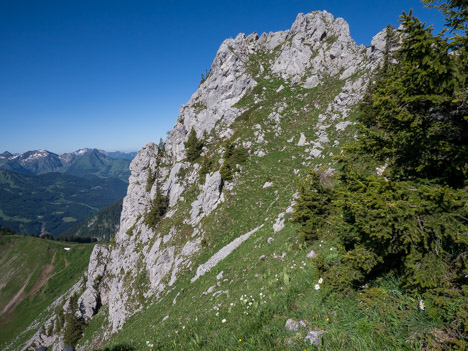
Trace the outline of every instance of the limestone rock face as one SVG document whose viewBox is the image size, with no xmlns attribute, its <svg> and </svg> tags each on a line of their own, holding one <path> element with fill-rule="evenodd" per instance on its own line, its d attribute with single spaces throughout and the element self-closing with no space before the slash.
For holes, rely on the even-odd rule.
<svg viewBox="0 0 468 351">
<path fill-rule="evenodd" d="M 87 275 L 86 288 L 83 294 L 78 298 L 78 314 L 86 320 L 87 320 L 97 313 L 101 304 L 107 304 L 108 300 L 109 288 L 107 284 L 109 280 L 105 275 L 107 268 L 110 250 L 105 246 L 96 244 L 90 257 L 90 262 L 88 266 L 88 271 Z"/>
<path fill-rule="evenodd" d="M 113 244 L 108 247 L 97 246 L 91 257 L 85 290 L 79 300 L 81 315 L 91 319 L 100 304 L 108 305 L 110 332 L 118 332 L 128 317 L 144 308 L 140 302 L 150 298 L 157 302 L 175 283 L 181 271 L 191 266 L 193 259 L 202 246 L 204 232 L 201 224 L 224 200 L 224 192 L 235 191 L 236 180 L 225 184 L 218 171 L 206 173 L 203 184 L 200 173 L 201 159 L 191 163 L 186 161 L 185 143 L 192 128 L 200 139 L 210 141 L 216 137 L 225 141 L 234 135 L 233 122 L 248 109 L 240 103 L 246 95 L 258 90 L 259 79 L 279 78 L 285 83 L 275 89 L 276 93 L 296 87 L 311 89 L 326 84 L 327 77 L 335 77 L 343 82 L 342 88 L 331 103 L 321 112 L 312 133 L 305 129 L 297 143 L 310 159 L 323 157 L 325 146 L 330 144 L 329 127 L 333 125 L 339 133 L 353 123 L 347 120 L 352 108 L 362 97 L 367 86 L 367 78 L 379 63 L 385 43 L 385 33 L 381 32 L 374 38 L 372 48 L 359 47 L 350 36 L 348 24 L 342 18 L 335 18 L 326 11 L 298 15 L 290 29 L 274 33 L 239 35 L 224 41 L 217 52 L 208 75 L 187 103 L 181 107 L 178 120 L 166 139 L 163 150 L 153 143 L 146 144 L 131 163 L 128 191 L 123 203 L 120 227 Z M 168 208 L 163 218 L 176 218 L 184 210 L 184 219 L 165 232 L 160 232 L 158 227 L 149 227 L 145 218 L 152 208 L 158 189 L 168 200 Z M 249 154 L 258 157 L 266 156 L 266 132 L 257 124 L 253 139 L 244 141 L 243 145 L 250 147 Z M 276 136 L 282 133 L 281 123 L 283 110 L 288 108 L 287 104 L 278 101 L 278 107 L 269 114 L 269 120 L 274 123 Z M 285 212 L 274 222 L 274 232 L 279 232 L 285 225 Z M 255 96 L 255 104 L 265 99 L 260 90 Z M 260 54 L 268 59 L 260 64 L 254 60 Z M 185 231 L 184 241 L 177 240 L 182 227 Z M 207 151 L 205 146 L 201 158 Z"/>
<path fill-rule="evenodd" d="M 116 241 L 125 240 L 126 231 L 136 222 L 137 216 L 144 212 L 149 205 L 151 200 L 150 194 L 146 189 L 148 174 L 156 168 L 156 157 L 158 153 L 158 149 L 154 143 L 147 143 L 138 153 L 131 163 L 130 168 L 131 174 L 129 180 L 129 184 L 126 197 L 124 198 L 121 219 L 121 227 L 116 236 Z"/>
<path fill-rule="evenodd" d="M 218 170 L 211 175 L 209 173 L 206 177 L 205 183 L 202 191 L 196 200 L 192 204 L 191 217 L 191 221 L 194 226 L 206 215 L 212 212 L 216 207 L 218 203 L 223 201 L 223 195 L 222 191 L 223 181 Z"/>
<path fill-rule="evenodd" d="M 175 126 L 169 133 L 163 147 L 148 143 L 140 150 L 130 166 L 129 186 L 123 204 L 120 227 L 112 243 L 107 246 L 97 244 L 91 256 L 86 277 L 59 301 L 69 311 L 69 297 L 74 293 L 80 293 L 77 313 L 86 320 L 94 317 L 101 305 L 107 306 L 109 326 L 103 333 L 106 337 L 122 328 L 128 318 L 144 308 L 144 302 L 156 303 L 178 286 L 177 281 L 184 270 L 192 274 L 193 285 L 264 226 L 275 236 L 280 236 L 288 222 L 297 194 L 288 194 L 287 205 L 268 213 L 261 213 L 255 229 L 248 228 L 217 251 L 203 264 L 196 267 L 192 266 L 210 234 L 204 223 L 216 222 L 218 213 L 230 204 L 228 200 L 244 193 L 238 187 L 257 180 L 255 176 L 247 180 L 241 178 L 242 165 L 231 165 L 237 172 L 227 183 L 223 180 L 219 170 L 224 161 L 225 141 L 235 140 L 245 148 L 252 162 L 259 164 L 273 154 L 271 145 L 277 143 L 279 153 L 290 147 L 296 153 L 289 158 L 301 160 L 291 168 L 291 177 L 301 173 L 300 167 L 308 168 L 312 159 L 316 165 L 326 166 L 324 158 L 331 155 L 331 148 L 340 147 L 339 135 L 348 131 L 354 122 L 350 117 L 356 105 L 362 98 L 374 69 L 380 64 L 386 45 L 386 29 L 373 38 L 371 47 L 358 46 L 350 36 L 349 27 L 345 20 L 324 11 L 298 15 L 290 29 L 273 33 L 240 35 L 225 40 L 218 49 L 209 74 L 186 104 L 182 106 Z M 257 184 L 258 193 L 252 194 L 252 209 L 262 204 L 255 196 L 264 193 L 274 194 L 274 200 L 268 208 L 275 208 L 280 201 L 277 178 L 259 180 L 263 186 Z M 192 128 L 204 143 L 200 158 L 192 162 L 187 162 L 185 144 Z M 42 327 L 26 345 L 46 345 L 55 350 L 63 349 L 63 340 L 57 335 L 48 337 Z M 167 210 L 161 215 L 165 225 L 158 226 L 148 220 L 148 214 L 159 204 L 155 203 L 157 193 L 167 199 Z M 240 130 L 237 121 L 263 108 L 264 120 L 251 123 L 251 131 Z M 310 118 L 308 124 L 303 123 L 279 143 L 277 138 L 288 131 L 289 123 L 301 122 L 302 117 Z M 334 82 L 333 92 L 326 91 L 329 96 L 315 98 L 314 94 L 329 87 Z M 320 342 L 321 335 L 310 335 L 306 340 L 313 344 Z M 203 168 L 203 160 L 208 154 L 215 165 Z M 302 105 L 290 103 L 294 98 L 304 103 L 307 96 L 308 102 Z M 52 316 L 43 326 L 47 326 L 55 321 Z M 278 159 L 278 167 L 282 167 L 282 159 Z M 293 330 L 298 326 L 289 321 Z M 275 257 L 284 261 L 284 255 Z M 274 238 L 270 237 L 267 242 L 272 243 Z"/>
</svg>

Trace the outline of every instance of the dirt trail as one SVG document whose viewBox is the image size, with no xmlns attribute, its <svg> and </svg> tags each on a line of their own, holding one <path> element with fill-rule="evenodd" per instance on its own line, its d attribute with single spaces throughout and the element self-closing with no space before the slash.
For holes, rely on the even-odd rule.
<svg viewBox="0 0 468 351">
<path fill-rule="evenodd" d="M 15 306 L 20 303 L 23 299 L 24 291 L 29 282 L 30 279 L 34 272 L 31 272 L 26 280 L 25 284 L 22 287 L 12 298 L 8 303 L 0 314 L 0 317 L 8 312 L 9 312 L 14 309 Z"/>
<path fill-rule="evenodd" d="M 31 290 L 26 294 L 24 291 L 30 280 L 34 272 L 35 271 L 31 272 L 22 288 L 18 292 L 8 303 L 0 314 L 0 317 L 14 310 L 17 305 L 27 298 L 34 295 L 38 292 L 40 288 L 46 284 L 54 268 L 53 263 L 54 265 L 56 255 L 56 251 L 55 251 L 50 264 L 46 264 L 42 269 L 41 273 L 39 277 L 34 284 Z"/>
</svg>

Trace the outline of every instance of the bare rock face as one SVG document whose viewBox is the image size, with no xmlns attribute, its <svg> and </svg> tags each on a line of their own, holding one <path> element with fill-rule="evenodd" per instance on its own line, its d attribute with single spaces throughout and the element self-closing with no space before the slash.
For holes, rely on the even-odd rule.
<svg viewBox="0 0 468 351">
<path fill-rule="evenodd" d="M 96 245 L 90 257 L 88 268 L 86 287 L 85 292 L 78 298 L 78 314 L 86 320 L 88 320 L 97 313 L 102 304 L 107 304 L 108 301 L 109 287 L 107 283 L 109 279 L 105 279 L 105 275 L 107 268 L 109 256 L 109 249 L 102 245 Z"/>
<path fill-rule="evenodd" d="M 224 199 L 222 191 L 223 181 L 218 170 L 212 174 L 207 174 L 204 186 L 202 191 L 196 200 L 192 203 L 191 218 L 191 223 L 195 225 L 205 216 L 212 212 L 220 202 Z"/>
<path fill-rule="evenodd" d="M 305 130 L 298 143 L 311 158 L 320 158 L 330 140 L 327 130 L 333 122 L 339 132 L 344 130 L 352 123 L 347 120 L 353 105 L 360 101 L 367 86 L 367 79 L 356 73 L 371 72 L 379 64 L 386 33 L 379 33 L 373 40 L 373 48 L 358 46 L 350 36 L 348 24 L 341 18 L 336 19 L 326 11 L 298 15 L 290 30 L 260 35 L 254 33 L 249 35 L 241 34 L 222 43 L 213 61 L 209 75 L 180 111 L 180 116 L 165 142 L 163 152 L 153 143 L 146 144 L 131 163 L 131 173 L 127 194 L 124 200 L 119 232 L 115 235 L 115 243 L 108 247 L 97 246 L 91 258 L 85 290 L 79 300 L 81 315 L 90 319 L 102 303 L 108 305 L 110 328 L 112 332 L 118 331 L 130 316 L 143 308 L 141 301 L 151 298 L 156 302 L 176 282 L 181 271 L 191 266 L 194 255 L 200 250 L 203 234 L 201 222 L 224 201 L 224 192 L 235 189 L 235 183 L 224 184 L 218 171 L 207 174 L 204 184 L 200 186 L 199 163 L 191 164 L 186 161 L 185 143 L 192 128 L 201 140 L 205 133 L 218 136 L 222 140 L 230 138 L 234 132 L 230 127 L 236 118 L 246 111 L 236 103 L 257 86 L 259 79 L 268 79 L 261 75 L 268 70 L 268 74 L 285 81 L 277 91 L 285 90 L 285 85 L 302 87 L 310 89 L 324 84 L 324 78 L 332 76 L 344 82 L 341 91 L 320 115 L 311 135 Z M 177 240 L 179 227 L 172 227 L 169 232 L 162 233 L 147 224 L 145 217 L 151 209 L 158 189 L 168 198 L 167 218 L 178 214 L 180 204 L 184 203 L 187 189 L 198 184 L 198 193 L 192 199 L 183 224 L 190 227 L 192 235 L 183 242 Z M 281 111 L 288 106 L 279 105 L 270 119 L 276 124 L 276 132 L 281 133 Z M 244 142 L 250 147 L 267 142 L 260 127 L 253 140 Z M 259 64 L 251 61 L 257 53 L 262 53 L 270 61 Z M 284 213 L 276 220 L 274 231 L 279 232 L 284 225 Z M 263 150 L 249 150 L 250 154 L 260 157 L 266 154 Z M 259 93 L 255 101 L 265 98 Z M 197 272 L 197 277 L 206 271 Z"/>
<path fill-rule="evenodd" d="M 156 157 L 158 153 L 157 146 L 153 143 L 147 143 L 138 153 L 131 163 L 130 168 L 131 174 L 129 180 L 129 184 L 126 197 L 124 198 L 121 219 L 120 229 L 116 236 L 116 240 L 120 240 L 125 239 L 126 232 L 129 230 L 136 221 L 139 215 L 145 212 L 146 208 L 149 206 L 151 199 L 150 194 L 146 189 L 148 177 L 148 173 L 152 171 L 156 168 Z"/>
</svg>

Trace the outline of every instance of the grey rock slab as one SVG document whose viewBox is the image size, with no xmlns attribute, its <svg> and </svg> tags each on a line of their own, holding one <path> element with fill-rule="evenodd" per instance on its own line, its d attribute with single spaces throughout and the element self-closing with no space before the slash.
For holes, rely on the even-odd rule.
<svg viewBox="0 0 468 351">
<path fill-rule="evenodd" d="M 83 294 L 79 297 L 78 302 L 78 310 L 80 315 L 86 320 L 90 319 L 97 311 L 98 304 L 99 300 L 99 293 L 92 287 L 88 287 Z"/>
<path fill-rule="evenodd" d="M 307 335 L 304 339 L 304 342 L 307 342 L 311 344 L 311 345 L 315 345 L 319 346 L 324 344 L 323 343 L 324 331 L 309 331 Z"/>
<path fill-rule="evenodd" d="M 202 218 L 212 212 L 217 206 L 220 202 L 224 201 L 224 197 L 222 193 L 222 186 L 223 182 L 219 171 L 217 171 L 212 174 L 207 174 L 205 182 L 202 191 L 197 198 L 191 205 L 191 213 L 190 211 L 192 225 L 196 225 Z"/>
<path fill-rule="evenodd" d="M 265 225 L 262 224 L 251 231 L 240 236 L 232 241 L 213 255 L 207 262 L 201 265 L 197 268 L 196 275 L 191 279 L 191 283 L 192 283 L 199 279 L 199 278 L 207 273 L 222 260 L 227 257 L 230 253 L 238 247 L 245 241 L 253 234 Z"/>
<path fill-rule="evenodd" d="M 293 319 L 288 319 L 285 324 L 285 328 L 290 331 L 295 331 L 299 330 L 299 322 Z"/>
<path fill-rule="evenodd" d="M 284 228 L 285 224 L 285 217 L 284 219 L 285 214 L 284 213 L 280 213 L 277 218 L 275 224 L 274 222 L 273 229 L 274 233 L 276 233 L 280 231 Z"/>
<path fill-rule="evenodd" d="M 302 146 L 306 145 L 306 138 L 304 134 L 302 132 L 300 135 L 300 138 L 297 144 L 297 146 Z"/>
</svg>

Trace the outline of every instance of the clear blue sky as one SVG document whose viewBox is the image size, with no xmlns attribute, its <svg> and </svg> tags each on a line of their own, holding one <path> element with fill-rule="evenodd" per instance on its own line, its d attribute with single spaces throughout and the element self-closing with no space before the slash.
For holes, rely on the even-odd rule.
<svg viewBox="0 0 468 351">
<path fill-rule="evenodd" d="M 369 45 L 372 36 L 389 24 L 397 25 L 401 11 L 413 8 L 416 15 L 428 23 L 434 23 L 440 31 L 444 20 L 435 9 L 425 9 L 418 0 L 307 0 L 241 0 L 233 1 L 85 0 L 0 0 L 0 151 L 20 152 L 42 148 L 58 153 L 69 152 L 82 147 L 95 147 L 107 150 L 136 151 L 148 141 L 158 141 L 174 126 L 181 105 L 186 103 L 199 84 L 201 73 L 209 68 L 219 46 L 225 38 L 234 37 L 240 32 L 248 34 L 254 31 L 258 33 L 289 29 L 298 12 L 327 10 L 337 17 L 344 17 L 350 25 L 351 34 L 358 44 Z"/>
</svg>

